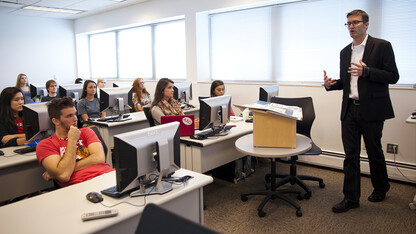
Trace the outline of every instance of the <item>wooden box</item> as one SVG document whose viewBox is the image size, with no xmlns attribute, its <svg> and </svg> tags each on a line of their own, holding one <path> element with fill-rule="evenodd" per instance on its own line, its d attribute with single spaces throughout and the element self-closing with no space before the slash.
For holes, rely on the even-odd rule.
<svg viewBox="0 0 416 234">
<path fill-rule="evenodd" d="M 296 148 L 296 119 L 288 117 L 281 115 L 270 113 L 262 110 L 250 109 L 253 113 L 253 145 L 259 147 L 277 147 Z"/>
</svg>

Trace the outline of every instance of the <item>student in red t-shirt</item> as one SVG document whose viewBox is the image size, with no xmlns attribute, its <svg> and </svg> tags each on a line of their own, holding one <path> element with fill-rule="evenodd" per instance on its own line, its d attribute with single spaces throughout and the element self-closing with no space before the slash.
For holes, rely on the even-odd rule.
<svg viewBox="0 0 416 234">
<path fill-rule="evenodd" d="M 19 88 L 13 87 L 7 87 L 1 92 L 0 97 L 0 148 L 12 146 L 22 145 L 27 143 L 24 132 L 23 127 L 22 117 L 22 113 L 24 101 L 24 97 L 22 92 Z"/>
<path fill-rule="evenodd" d="M 58 99 L 54 99 L 47 104 L 49 117 L 55 126 L 55 133 L 54 135 L 39 142 L 36 151 L 38 161 L 46 170 L 42 177 L 46 180 L 54 180 L 62 187 L 88 180 L 100 175 L 115 170 L 105 163 L 105 156 L 102 144 L 93 131 L 89 128 L 77 129 L 77 115 L 72 98 L 68 97 Z"/>
</svg>

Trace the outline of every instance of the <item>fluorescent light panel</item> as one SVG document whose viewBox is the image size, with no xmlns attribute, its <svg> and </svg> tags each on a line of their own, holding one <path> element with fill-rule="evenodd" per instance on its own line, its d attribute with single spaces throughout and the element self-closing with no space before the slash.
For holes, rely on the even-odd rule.
<svg viewBox="0 0 416 234">
<path fill-rule="evenodd" d="M 29 6 L 23 7 L 23 9 L 32 10 L 44 11 L 51 12 L 61 13 L 74 14 L 82 13 L 84 11 L 78 10 L 65 9 L 59 8 L 52 8 L 46 7 L 34 6 L 33 5 Z"/>
</svg>

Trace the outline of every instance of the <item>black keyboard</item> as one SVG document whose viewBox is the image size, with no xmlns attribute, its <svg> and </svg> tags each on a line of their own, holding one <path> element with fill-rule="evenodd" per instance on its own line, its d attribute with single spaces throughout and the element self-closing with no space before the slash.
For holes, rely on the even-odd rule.
<svg viewBox="0 0 416 234">
<path fill-rule="evenodd" d="M 19 154 L 23 154 L 36 151 L 36 145 L 32 146 L 26 147 L 25 148 L 15 149 L 14 152 Z"/>
<path fill-rule="evenodd" d="M 109 116 L 101 118 L 96 119 L 96 121 L 102 122 L 106 122 L 111 120 L 115 120 L 118 119 L 119 115 L 111 115 L 113 116 Z M 123 116 L 123 120 L 125 118 L 127 118 L 131 115 L 127 114 L 124 114 Z"/>
<path fill-rule="evenodd" d="M 140 186 L 138 186 L 123 192 L 118 192 L 116 186 L 112 186 L 114 187 L 110 187 L 101 191 L 102 194 L 112 197 L 119 198 L 123 196 L 131 193 L 132 192 L 140 189 Z M 156 184 L 156 182 L 154 180 L 153 182 L 146 185 L 145 184 L 145 188 L 149 188 L 149 187 L 157 185 Z"/>
<path fill-rule="evenodd" d="M 207 137 L 213 136 L 221 131 L 215 131 L 211 129 L 195 134 L 190 136 L 191 139 L 203 140 L 209 138 Z M 233 126 L 227 126 L 222 130 L 225 132 L 229 131 Z"/>
</svg>

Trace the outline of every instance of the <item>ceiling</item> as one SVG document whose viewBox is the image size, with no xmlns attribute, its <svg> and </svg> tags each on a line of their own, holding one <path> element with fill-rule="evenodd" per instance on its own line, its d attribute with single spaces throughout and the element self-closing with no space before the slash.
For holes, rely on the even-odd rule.
<svg viewBox="0 0 416 234">
<path fill-rule="evenodd" d="M 67 19 L 75 19 L 103 12 L 108 11 L 127 6 L 144 2 L 151 0 L 127 0 L 120 2 L 113 0 L 0 0 L 0 14 L 9 14 L 25 16 L 32 16 L 52 18 Z M 51 12 L 23 9 L 23 7 L 32 5 L 30 6 L 36 6 L 54 8 L 60 8 L 74 10 L 80 10 L 84 12 L 74 14 Z"/>
</svg>

